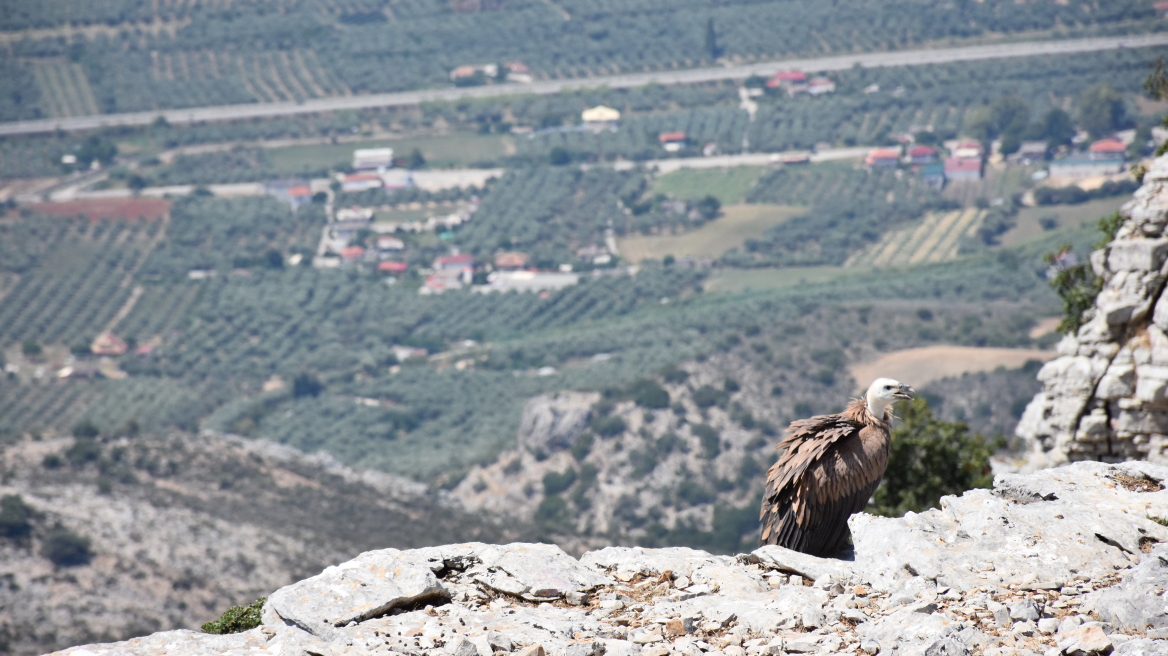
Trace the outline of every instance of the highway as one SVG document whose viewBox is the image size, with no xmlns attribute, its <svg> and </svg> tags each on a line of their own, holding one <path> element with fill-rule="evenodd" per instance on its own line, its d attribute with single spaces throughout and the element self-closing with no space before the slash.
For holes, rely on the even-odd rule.
<svg viewBox="0 0 1168 656">
<path fill-rule="evenodd" d="M 797 69 L 807 72 L 824 72 L 848 69 L 854 66 L 871 67 L 907 66 L 1050 55 L 1059 55 L 1128 48 L 1168 47 L 1168 33 L 1138 35 L 1102 37 L 852 54 L 817 58 L 776 60 L 751 64 L 534 82 L 529 84 L 502 84 L 463 88 L 456 87 L 404 92 L 310 99 L 300 102 L 261 103 L 35 120 L 0 123 L 0 136 L 91 129 L 103 127 L 147 125 L 160 117 L 175 125 L 194 123 L 271 117 L 332 111 L 416 105 L 427 101 L 454 101 L 465 98 L 480 98 L 520 94 L 554 94 L 563 91 L 597 87 L 628 88 L 654 83 L 669 85 L 743 79 L 753 75 L 771 75 L 780 70 Z"/>
</svg>

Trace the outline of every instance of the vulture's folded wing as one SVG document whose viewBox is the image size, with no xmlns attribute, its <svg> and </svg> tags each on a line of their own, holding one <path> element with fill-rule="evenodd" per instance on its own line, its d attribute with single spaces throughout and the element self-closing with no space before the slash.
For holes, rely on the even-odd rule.
<svg viewBox="0 0 1168 656">
<path fill-rule="evenodd" d="M 793 423 L 787 437 L 781 445 L 788 448 L 769 472 L 761 515 L 763 543 L 779 545 L 807 553 L 829 555 L 843 546 L 847 533 L 847 517 L 864 507 L 879 481 L 884 465 L 874 466 L 865 455 L 859 432 L 876 429 L 861 426 L 837 416 L 828 416 Z"/>
</svg>

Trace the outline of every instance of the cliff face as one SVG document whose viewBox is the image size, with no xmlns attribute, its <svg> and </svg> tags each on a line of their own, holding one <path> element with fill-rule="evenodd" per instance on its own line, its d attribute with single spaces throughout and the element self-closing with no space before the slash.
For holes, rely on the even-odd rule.
<svg viewBox="0 0 1168 656">
<path fill-rule="evenodd" d="M 1162 596 L 1168 585 L 1168 467 L 1145 462 L 1118 464 L 1084 462 L 1032 474 L 1000 476 L 993 490 L 976 490 L 942 500 L 942 508 L 895 519 L 856 514 L 850 522 L 856 547 L 853 560 L 820 559 L 770 545 L 739 556 L 717 556 L 686 548 L 650 549 L 612 547 L 586 553 L 577 561 L 553 545 L 468 543 L 403 551 L 392 549 L 372 551 L 270 594 L 260 627 L 225 637 L 175 630 L 119 643 L 89 645 L 57 652 L 61 656 L 251 655 L 388 656 L 392 654 L 623 656 L 745 656 L 847 653 L 890 656 L 1083 656 L 1168 654 L 1168 620 Z"/>
<path fill-rule="evenodd" d="M 1163 295 L 1168 266 L 1168 155 L 1155 160 L 1132 200 L 1119 212 L 1125 221 L 1111 244 L 1091 254 L 1091 267 L 1104 284 L 1079 331 L 1062 339 L 1058 347 L 1060 357 L 1047 363 L 1037 375 L 1044 388 L 1028 406 L 1015 433 L 1029 443 L 1031 469 L 1087 459 L 1114 462 L 1135 458 L 1161 462 L 1168 461 L 1168 302 Z"/>
</svg>

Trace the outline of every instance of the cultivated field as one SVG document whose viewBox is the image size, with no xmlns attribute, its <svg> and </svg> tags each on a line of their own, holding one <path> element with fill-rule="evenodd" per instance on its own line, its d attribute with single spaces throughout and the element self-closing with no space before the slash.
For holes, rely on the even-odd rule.
<svg viewBox="0 0 1168 656">
<path fill-rule="evenodd" d="M 813 267 L 754 268 L 750 269 L 721 268 L 709 277 L 703 285 L 704 291 L 712 293 L 736 293 L 765 291 L 801 285 L 825 283 L 850 275 L 862 275 L 863 271 L 859 269 L 845 269 L 841 267 L 823 266 Z"/>
<path fill-rule="evenodd" d="M 962 239 L 975 234 L 984 216 L 984 212 L 976 209 L 966 209 L 943 213 L 929 213 L 920 223 L 887 233 L 878 243 L 850 258 L 845 266 L 889 267 L 925 263 L 934 263 L 955 259 Z"/>
<path fill-rule="evenodd" d="M 100 113 L 98 105 L 87 77 L 80 64 L 57 61 L 47 61 L 33 67 L 34 76 L 42 98 L 42 102 L 47 113 L 53 117 L 65 117 L 94 115 Z"/>
<path fill-rule="evenodd" d="M 1043 350 L 939 345 L 902 350 L 884 355 L 873 361 L 851 365 L 850 372 L 859 389 L 863 389 L 878 377 L 889 377 L 918 388 L 930 382 L 971 372 L 991 371 L 999 367 L 1016 368 L 1033 359 L 1045 362 L 1056 356 L 1057 352 Z"/>
<path fill-rule="evenodd" d="M 673 235 L 632 236 L 621 239 L 617 243 L 622 257 L 635 263 L 646 259 L 662 259 L 665 255 L 715 258 L 736 247 L 741 247 L 747 239 L 760 236 L 768 229 L 804 212 L 804 208 L 776 205 L 749 204 L 723 206 L 722 216 L 692 231 Z"/>
<path fill-rule="evenodd" d="M 715 196 L 724 206 L 743 202 L 747 191 L 757 182 L 763 171 L 763 167 L 753 166 L 740 166 L 731 168 L 711 169 L 685 169 L 663 175 L 656 179 L 653 185 L 653 192 L 662 193 L 681 199 L 694 200 L 707 196 Z"/>
<path fill-rule="evenodd" d="M 391 140 L 384 139 L 340 144 L 300 145 L 268 149 L 265 153 L 276 170 L 293 172 L 313 168 L 345 168 L 351 164 L 353 150 L 361 148 L 393 147 L 396 156 L 406 156 L 415 148 L 420 150 L 428 165 L 436 167 L 460 167 L 513 154 L 516 150 L 512 137 L 500 135 L 482 135 L 452 134 L 447 136 Z"/>
<path fill-rule="evenodd" d="M 161 199 L 135 199 L 100 199 L 31 204 L 30 208 L 39 213 L 55 216 L 70 217 L 83 215 L 93 221 L 104 219 L 124 219 L 128 220 L 145 219 L 156 219 L 165 217 L 170 210 L 171 201 Z"/>
</svg>

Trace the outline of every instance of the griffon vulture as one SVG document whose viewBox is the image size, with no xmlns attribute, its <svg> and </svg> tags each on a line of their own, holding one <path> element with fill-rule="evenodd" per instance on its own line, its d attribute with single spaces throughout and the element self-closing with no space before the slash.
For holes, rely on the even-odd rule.
<svg viewBox="0 0 1168 656">
<path fill-rule="evenodd" d="M 844 547 L 848 536 L 847 518 L 865 507 L 886 469 L 891 445 L 890 434 L 893 402 L 914 397 L 912 388 L 889 378 L 878 378 L 868 389 L 863 399 L 854 399 L 842 413 L 792 421 L 777 449 L 786 449 L 768 472 L 766 489 L 761 508 L 761 543 L 777 545 L 817 556 L 830 556 Z"/>
</svg>

